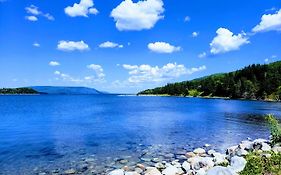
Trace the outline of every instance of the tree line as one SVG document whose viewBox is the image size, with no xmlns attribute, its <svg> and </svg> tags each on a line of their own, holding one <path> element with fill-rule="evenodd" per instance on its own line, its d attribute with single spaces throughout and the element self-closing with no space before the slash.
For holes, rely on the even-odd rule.
<svg viewBox="0 0 281 175">
<path fill-rule="evenodd" d="M 164 94 L 178 96 L 195 96 L 218 97 L 226 97 L 234 99 L 243 98 L 243 99 L 274 100 L 281 100 L 281 60 L 273 63 L 267 64 L 256 64 L 250 65 L 242 69 L 233 72 L 210 75 L 210 76 L 200 78 L 189 81 L 168 84 L 162 87 L 158 87 L 154 89 L 148 89 L 138 93 L 139 95 L 144 94 L 155 94 L 153 95 Z"/>
<path fill-rule="evenodd" d="M 37 94 L 39 93 L 31 88 L 1 88 L 0 90 L 0 94 Z"/>
</svg>

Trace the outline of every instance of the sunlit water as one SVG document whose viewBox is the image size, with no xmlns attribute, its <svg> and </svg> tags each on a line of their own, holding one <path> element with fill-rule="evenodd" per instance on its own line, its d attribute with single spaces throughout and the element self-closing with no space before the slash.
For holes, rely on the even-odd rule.
<svg viewBox="0 0 281 175">
<path fill-rule="evenodd" d="M 69 168 L 79 169 L 81 164 L 88 163 L 89 167 L 80 172 L 98 174 L 125 165 L 116 163 L 121 158 L 129 160 L 127 166 L 143 161 L 139 159 L 144 152 L 153 157 L 161 157 L 165 159 L 164 154 L 181 152 L 191 150 L 196 147 L 200 147 L 207 143 L 211 145 L 219 151 L 223 151 L 227 147 L 235 144 L 247 138 L 268 138 L 269 134 L 265 122 L 262 117 L 264 114 L 271 113 L 281 117 L 281 103 L 274 103 L 250 101 L 169 97 L 153 97 L 86 95 L 77 96 L 56 95 L 44 95 L 40 96 L 0 96 L 0 174 L 36 174 L 43 172 L 50 174 L 60 173 Z"/>
</svg>

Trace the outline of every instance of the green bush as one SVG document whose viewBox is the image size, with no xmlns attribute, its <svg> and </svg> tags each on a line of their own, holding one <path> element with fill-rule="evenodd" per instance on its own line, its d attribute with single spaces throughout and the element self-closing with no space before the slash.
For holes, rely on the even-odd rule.
<svg viewBox="0 0 281 175">
<path fill-rule="evenodd" d="M 200 96 L 204 93 L 202 92 L 201 92 L 196 89 L 192 89 L 188 90 L 188 95 L 191 96 L 195 97 Z"/>
<path fill-rule="evenodd" d="M 265 175 L 263 174 L 272 175 L 280 175 L 281 173 L 281 153 L 276 153 L 272 152 L 268 153 L 272 156 L 269 157 L 263 156 L 263 153 L 260 154 L 255 152 L 252 152 L 246 156 L 247 163 L 243 171 L 239 173 L 241 174 L 239 175 Z"/>
<path fill-rule="evenodd" d="M 278 120 L 272 115 L 270 114 L 266 116 L 266 119 L 269 125 L 271 134 L 271 140 L 273 144 L 280 143 L 281 143 L 281 127 L 279 123 L 278 124 Z"/>
</svg>

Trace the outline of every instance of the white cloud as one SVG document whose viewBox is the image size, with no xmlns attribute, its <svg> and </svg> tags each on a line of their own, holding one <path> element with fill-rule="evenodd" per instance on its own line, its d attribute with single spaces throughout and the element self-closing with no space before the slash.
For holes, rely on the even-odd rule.
<svg viewBox="0 0 281 175">
<path fill-rule="evenodd" d="M 37 21 L 39 19 L 35 16 L 26 16 L 25 19 L 26 19 L 33 22 Z"/>
<path fill-rule="evenodd" d="M 139 1 L 135 3 L 131 0 L 124 0 L 124 1 L 120 3 L 117 7 L 112 10 L 111 15 L 114 19 L 115 20 L 117 29 L 121 31 L 126 30 L 140 30 L 149 29 L 153 28 L 157 21 L 164 18 L 165 17 L 161 14 L 164 12 L 163 4 L 164 5 L 162 0 L 147 0 Z"/>
<path fill-rule="evenodd" d="M 48 13 L 43 15 L 49 20 L 55 20 L 53 16 Z"/>
<path fill-rule="evenodd" d="M 264 61 L 265 63 L 269 62 L 269 59 L 267 57 Z"/>
<path fill-rule="evenodd" d="M 38 16 L 42 16 L 48 19 L 49 20 L 54 20 L 54 18 L 51 14 L 47 13 L 46 14 L 41 11 L 40 11 L 38 7 L 33 5 L 29 5 L 31 6 L 25 8 L 25 9 L 28 14 L 32 14 L 30 15 L 25 17 L 27 20 L 32 21 L 36 21 L 38 20 Z"/>
<path fill-rule="evenodd" d="M 83 80 L 78 78 L 74 78 L 71 76 L 67 74 L 63 73 L 59 71 L 55 71 L 54 73 L 57 77 L 58 78 L 64 81 L 66 81 L 78 83 L 82 83 L 83 81 Z"/>
<path fill-rule="evenodd" d="M 40 44 L 36 42 L 34 42 L 33 45 L 35 47 L 40 47 Z"/>
<path fill-rule="evenodd" d="M 55 71 L 54 74 L 55 75 L 57 80 L 61 80 L 69 82 L 71 82 L 79 84 L 83 84 L 100 83 L 105 82 L 105 75 L 101 66 L 100 65 L 90 64 L 92 65 L 88 65 L 87 67 L 93 70 L 94 70 L 95 74 L 93 75 L 88 75 L 83 77 L 77 78 L 71 76 L 71 75 L 63 73 L 59 71 Z"/>
<path fill-rule="evenodd" d="M 199 32 L 192 32 L 192 37 L 197 37 L 199 34 Z"/>
<path fill-rule="evenodd" d="M 60 75 L 62 73 L 59 71 L 55 71 L 54 74 L 56 75 Z"/>
<path fill-rule="evenodd" d="M 148 65 L 142 64 L 144 65 L 131 65 L 125 64 L 124 63 L 123 68 L 130 71 L 128 72 L 130 76 L 128 79 L 128 82 L 132 83 L 153 82 L 161 82 L 177 78 L 183 75 L 189 75 L 199 71 L 202 71 L 206 69 L 206 66 L 201 66 L 197 68 L 192 68 L 188 69 L 183 65 L 182 64 L 178 65 L 177 63 L 168 63 L 168 64 L 161 67 L 155 66 L 155 67 Z"/>
<path fill-rule="evenodd" d="M 65 13 L 69 16 L 71 17 L 75 17 L 79 16 L 88 17 L 88 14 L 94 14 L 94 15 L 98 14 L 98 10 L 94 7 L 94 3 L 93 0 L 81 0 L 80 3 L 76 4 L 75 2 L 73 6 L 69 6 L 64 9 Z"/>
<path fill-rule="evenodd" d="M 148 45 L 148 49 L 149 49 L 154 52 L 159 53 L 171 53 L 176 52 L 181 50 L 181 47 L 171 45 L 171 44 L 164 42 L 157 42 L 153 43 L 149 43 Z"/>
<path fill-rule="evenodd" d="M 88 68 L 95 71 L 97 78 L 102 79 L 104 79 L 105 76 L 102 66 L 95 64 L 91 64 L 86 67 Z"/>
<path fill-rule="evenodd" d="M 243 33 L 242 33 L 235 35 L 232 32 L 225 28 L 220 28 L 216 31 L 217 35 L 212 41 L 210 44 L 211 50 L 209 51 L 213 54 L 216 54 L 223 53 L 235 50 L 238 50 L 242 45 L 250 43 L 245 35 L 247 34 Z"/>
<path fill-rule="evenodd" d="M 123 45 L 109 41 L 107 41 L 105 42 L 100 44 L 99 47 L 102 48 L 114 48 L 118 47 L 119 48 L 123 48 Z"/>
<path fill-rule="evenodd" d="M 49 64 L 51 66 L 59 66 L 61 64 L 59 62 L 55 61 L 50 61 Z"/>
<path fill-rule="evenodd" d="M 88 45 L 83 41 L 82 40 L 80 41 L 74 42 L 76 41 L 68 41 L 62 40 L 58 42 L 57 48 L 58 50 L 67 51 L 72 51 L 76 50 L 83 51 L 88 50 L 90 49 Z"/>
<path fill-rule="evenodd" d="M 26 12 L 32 14 L 32 15 L 36 15 L 36 16 L 41 14 L 43 12 L 39 11 L 38 7 L 34 6 L 35 5 L 30 5 L 30 6 L 25 8 Z"/>
<path fill-rule="evenodd" d="M 206 52 L 203 52 L 198 55 L 199 58 L 203 58 L 207 56 Z"/>
<path fill-rule="evenodd" d="M 184 19 L 185 22 L 188 22 L 192 19 L 188 16 L 186 16 Z"/>
<path fill-rule="evenodd" d="M 281 31 L 281 9 L 274 14 L 264 14 L 261 19 L 261 22 L 252 29 L 253 32 L 259 32 L 276 31 Z"/>
</svg>

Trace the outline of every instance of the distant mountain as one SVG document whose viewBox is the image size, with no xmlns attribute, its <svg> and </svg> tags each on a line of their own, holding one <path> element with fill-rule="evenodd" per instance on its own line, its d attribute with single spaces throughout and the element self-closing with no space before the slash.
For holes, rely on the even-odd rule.
<svg viewBox="0 0 281 175">
<path fill-rule="evenodd" d="M 233 72 L 216 74 L 195 79 L 194 80 L 168 84 L 165 86 L 152 89 L 148 89 L 138 93 L 140 95 L 159 95 L 192 96 L 219 97 L 226 97 L 235 99 L 240 98 L 247 99 L 251 99 L 274 100 L 281 101 L 281 61 L 277 61 L 269 64 L 259 65 L 261 64 L 254 64 Z"/>
<path fill-rule="evenodd" d="M 73 87 L 55 86 L 30 86 L 32 87 L 28 87 L 42 94 L 57 94 L 74 95 L 90 95 L 105 94 L 109 94 L 105 92 L 101 92 L 93 88 L 81 87 Z"/>
</svg>

